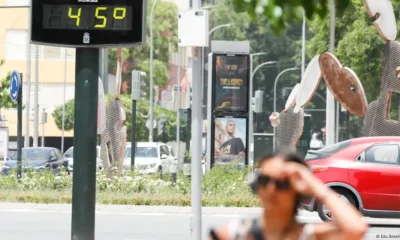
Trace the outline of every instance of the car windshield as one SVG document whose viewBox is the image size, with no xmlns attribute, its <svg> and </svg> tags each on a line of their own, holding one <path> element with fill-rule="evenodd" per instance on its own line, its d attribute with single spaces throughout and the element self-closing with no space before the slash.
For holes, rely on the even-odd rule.
<svg viewBox="0 0 400 240">
<path fill-rule="evenodd" d="M 308 151 L 308 152 L 305 158 L 306 162 L 308 160 L 313 160 L 320 159 L 331 156 L 332 155 L 346 148 L 351 145 L 351 140 L 347 140 L 339 143 L 334 144 L 318 150 L 316 151 Z"/>
<path fill-rule="evenodd" d="M 22 154 L 21 159 L 25 161 L 46 160 L 47 160 L 49 156 L 49 154 L 48 154 L 50 150 L 49 149 L 31 148 L 33 149 L 22 149 Z M 17 160 L 17 155 L 16 153 L 13 157 L 13 160 Z"/>
<path fill-rule="evenodd" d="M 69 148 L 65 153 L 64 156 L 67 158 L 72 158 L 73 156 L 73 147 Z"/>
<path fill-rule="evenodd" d="M 137 147 L 136 150 L 135 157 L 144 158 L 158 158 L 158 156 L 157 147 Z M 126 147 L 125 154 L 125 158 L 130 158 L 131 156 L 131 147 Z"/>
<path fill-rule="evenodd" d="M 67 158 L 73 158 L 73 154 L 74 150 L 73 150 L 74 148 L 72 147 L 70 148 L 65 152 L 64 156 Z M 100 148 L 97 147 L 96 150 L 96 158 L 99 158 L 100 154 Z"/>
</svg>

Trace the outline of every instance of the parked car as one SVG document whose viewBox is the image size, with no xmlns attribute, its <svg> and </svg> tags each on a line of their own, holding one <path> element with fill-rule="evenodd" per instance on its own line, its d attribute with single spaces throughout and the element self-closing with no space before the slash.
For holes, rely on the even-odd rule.
<svg viewBox="0 0 400 240">
<path fill-rule="evenodd" d="M 338 193 L 340 197 L 356 207 L 365 217 L 388 218 L 400 218 L 400 162 L 399 157 L 400 137 L 367 137 L 363 138 L 352 139 L 329 146 L 316 151 L 309 151 L 305 159 L 310 166 L 314 174 L 328 186 Z M 314 199 L 303 202 L 303 207 L 309 211 L 317 211 L 321 219 L 325 221 L 333 220 L 328 209 Z"/>
<path fill-rule="evenodd" d="M 68 162 L 68 171 L 71 173 L 73 173 L 73 156 L 74 150 L 73 152 L 74 147 L 72 146 L 64 153 L 64 157 Z M 101 150 L 100 146 L 97 146 L 96 158 L 97 166 L 97 167 L 101 169 L 102 163 L 101 159 L 100 158 L 100 150 Z"/>
<path fill-rule="evenodd" d="M 173 156 L 172 148 L 163 143 L 147 142 L 138 142 L 137 145 L 135 155 L 135 168 L 139 174 L 153 174 L 157 173 L 161 175 L 165 173 L 169 173 L 172 164 L 174 164 L 177 158 Z M 126 147 L 124 159 L 124 169 L 130 169 L 131 165 L 131 145 L 127 145 Z"/>
<path fill-rule="evenodd" d="M 50 147 L 29 147 L 27 148 L 22 148 L 22 153 L 21 157 L 22 161 L 22 169 L 25 170 L 30 169 L 36 172 L 43 172 L 46 168 L 51 170 L 54 173 L 60 173 L 63 167 L 67 168 L 69 162 L 65 160 L 59 149 Z M 17 169 L 17 153 L 12 158 L 6 162 L 2 170 L 2 174 L 8 174 L 11 169 Z"/>
</svg>

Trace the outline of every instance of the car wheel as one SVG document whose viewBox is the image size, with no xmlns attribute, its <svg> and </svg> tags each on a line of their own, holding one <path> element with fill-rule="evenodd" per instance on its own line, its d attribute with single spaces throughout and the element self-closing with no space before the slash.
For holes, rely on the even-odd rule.
<svg viewBox="0 0 400 240">
<path fill-rule="evenodd" d="M 332 217 L 330 210 L 324 205 L 322 203 L 318 203 L 317 210 L 318 214 L 322 221 L 334 221 L 334 217 Z M 337 196 L 341 198 L 349 204 L 356 206 L 356 201 L 352 195 L 347 191 L 342 189 L 338 189 L 334 191 L 339 195 Z"/>
<path fill-rule="evenodd" d="M 158 175 L 161 180 L 163 177 L 162 167 L 160 166 L 158 169 Z"/>
</svg>

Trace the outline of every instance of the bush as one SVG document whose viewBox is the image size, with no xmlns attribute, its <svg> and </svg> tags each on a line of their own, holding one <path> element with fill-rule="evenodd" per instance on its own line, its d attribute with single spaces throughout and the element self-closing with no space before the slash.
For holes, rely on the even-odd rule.
<svg viewBox="0 0 400 240">
<path fill-rule="evenodd" d="M 160 205 L 173 205 L 186 206 L 191 204 L 191 181 L 180 172 L 174 185 L 168 178 L 160 179 L 154 175 L 138 175 L 133 172 L 120 177 L 115 176 L 111 178 L 107 178 L 103 171 L 99 171 L 96 176 L 97 202 L 108 204 Z M 0 201 L 36 202 L 49 203 L 71 203 L 72 181 L 72 177 L 66 174 L 55 175 L 49 172 L 46 172 L 42 174 L 24 173 L 20 183 L 17 179 L 15 174 L 0 177 Z M 208 206 L 244 206 L 249 207 L 258 205 L 257 199 L 251 194 L 246 182 L 247 170 L 231 170 L 227 171 L 227 167 L 214 167 L 209 174 L 204 175 L 202 183 L 203 201 L 203 205 Z"/>
</svg>

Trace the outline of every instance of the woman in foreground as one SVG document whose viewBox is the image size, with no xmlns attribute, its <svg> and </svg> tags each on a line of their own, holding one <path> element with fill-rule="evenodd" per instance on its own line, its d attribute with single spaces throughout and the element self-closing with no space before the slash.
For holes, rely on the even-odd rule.
<svg viewBox="0 0 400 240">
<path fill-rule="evenodd" d="M 262 158 L 258 164 L 259 171 L 251 185 L 253 192 L 258 195 L 261 204 L 263 208 L 263 214 L 259 219 L 239 220 L 232 221 L 229 225 L 216 230 L 212 230 L 210 240 L 315 240 L 358 240 L 363 238 L 369 226 L 363 220 L 362 216 L 354 207 L 337 197 L 337 194 L 315 177 L 302 159 L 292 154 L 276 153 Z M 315 197 L 317 201 L 322 202 L 331 212 L 335 219 L 335 222 L 327 222 L 316 224 L 301 224 L 296 221 L 295 217 L 300 206 L 301 199 L 306 196 L 310 196 Z"/>
</svg>

